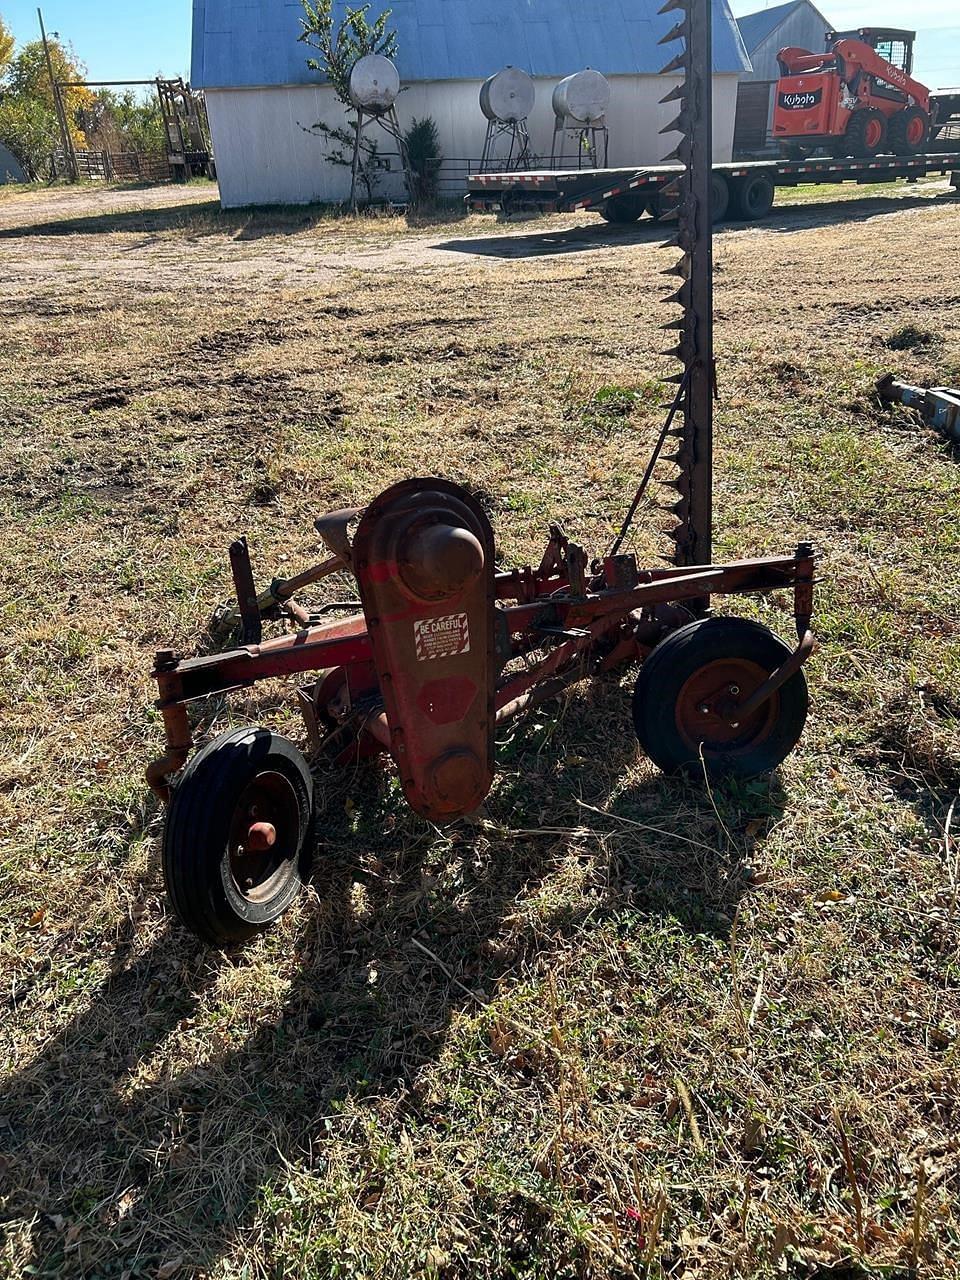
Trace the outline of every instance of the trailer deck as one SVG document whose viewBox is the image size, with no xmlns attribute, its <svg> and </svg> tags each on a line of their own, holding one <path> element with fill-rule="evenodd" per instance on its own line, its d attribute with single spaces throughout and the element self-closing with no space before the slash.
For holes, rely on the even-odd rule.
<svg viewBox="0 0 960 1280">
<path fill-rule="evenodd" d="M 470 208 L 508 213 L 526 211 L 559 212 L 594 211 L 614 222 L 634 222 L 645 210 L 658 217 L 657 192 L 683 172 L 681 166 L 670 164 L 627 168 L 532 171 L 477 174 L 469 177 L 466 201 Z M 775 187 L 853 181 L 862 184 L 884 183 L 901 179 L 911 182 L 931 174 L 950 174 L 952 185 L 960 190 L 960 153 L 954 151 L 910 157 L 880 156 L 869 159 L 810 158 L 800 161 L 782 159 L 714 164 L 713 168 L 715 221 L 728 215 L 754 220 L 764 217 L 772 205 Z"/>
</svg>

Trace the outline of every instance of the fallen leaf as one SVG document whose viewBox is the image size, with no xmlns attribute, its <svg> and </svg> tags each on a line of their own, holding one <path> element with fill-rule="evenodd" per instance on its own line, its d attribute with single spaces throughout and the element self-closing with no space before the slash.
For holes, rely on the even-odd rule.
<svg viewBox="0 0 960 1280">
<path fill-rule="evenodd" d="M 821 902 L 839 902 L 845 900 L 846 894 L 841 891 L 834 889 L 823 891 L 816 896 L 816 901 Z"/>
<path fill-rule="evenodd" d="M 47 910 L 42 906 L 41 908 L 36 909 L 30 917 L 28 923 L 28 928 L 34 928 L 38 927 L 44 918 Z"/>
</svg>

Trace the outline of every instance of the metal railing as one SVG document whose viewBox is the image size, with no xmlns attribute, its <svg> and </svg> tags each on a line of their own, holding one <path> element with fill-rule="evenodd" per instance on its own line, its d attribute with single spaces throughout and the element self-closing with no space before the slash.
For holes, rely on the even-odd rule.
<svg viewBox="0 0 960 1280">
<path fill-rule="evenodd" d="M 169 181 L 172 176 L 170 166 L 166 157 L 162 155 L 128 152 L 113 153 L 108 151 L 77 150 L 75 154 L 77 174 L 81 179 L 107 181 L 139 181 L 158 182 Z M 72 177 L 70 159 L 61 148 L 54 151 L 51 156 L 50 169 L 51 177 L 55 179 Z"/>
</svg>

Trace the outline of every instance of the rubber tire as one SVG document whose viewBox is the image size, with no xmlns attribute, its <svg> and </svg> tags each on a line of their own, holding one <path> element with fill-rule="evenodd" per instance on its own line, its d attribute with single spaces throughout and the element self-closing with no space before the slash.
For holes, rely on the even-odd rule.
<svg viewBox="0 0 960 1280">
<path fill-rule="evenodd" d="M 885 117 L 876 108 L 865 108 L 854 112 L 849 121 L 843 139 L 845 153 L 856 158 L 872 158 L 882 153 L 887 145 L 887 125 Z M 866 132 L 869 122 L 878 118 L 883 126 L 879 142 L 872 148 L 866 143 Z"/>
<path fill-rule="evenodd" d="M 601 217 L 607 222 L 614 225 L 627 225 L 635 223 L 640 219 L 644 211 L 645 205 L 640 199 L 631 195 L 620 195 L 612 198 L 604 203 L 600 209 Z"/>
<path fill-rule="evenodd" d="M 732 202 L 735 217 L 742 220 L 753 221 L 759 220 L 767 216 L 774 202 L 775 188 L 769 178 L 759 174 L 752 174 L 735 183 Z"/>
<path fill-rule="evenodd" d="M 677 194 L 664 198 L 659 188 L 647 198 L 645 206 L 648 213 L 655 222 L 660 220 L 667 214 L 675 210 L 680 199 Z"/>
<path fill-rule="evenodd" d="M 715 173 L 712 176 L 711 206 L 712 222 L 716 224 L 724 221 L 727 216 L 730 203 L 730 183 L 723 174 Z"/>
<path fill-rule="evenodd" d="M 888 121 L 888 144 L 895 155 L 910 156 L 921 153 L 926 147 L 930 132 L 930 119 L 926 112 L 916 106 L 912 106 L 892 116 Z M 910 143 L 907 136 L 910 123 L 917 119 L 922 120 L 924 125 L 923 135 L 916 144 Z"/>
<path fill-rule="evenodd" d="M 702 778 L 704 765 L 710 777 L 750 778 L 774 770 L 795 747 L 803 731 L 808 707 L 808 690 L 802 669 L 779 689 L 779 717 L 766 740 L 742 754 L 724 756 L 693 753 L 677 729 L 675 713 L 676 699 L 687 680 L 706 663 L 725 658 L 747 658 L 773 673 L 793 651 L 763 625 L 741 618 L 716 617 L 694 621 L 678 629 L 658 644 L 639 670 L 633 697 L 633 722 L 639 743 L 647 755 L 667 774 L 682 772 Z"/>
<path fill-rule="evenodd" d="M 222 734 L 198 752 L 185 768 L 174 789 L 164 829 L 161 867 L 169 900 L 179 921 L 200 940 L 216 947 L 244 941 L 264 931 L 286 910 L 307 880 L 312 853 L 313 781 L 304 756 L 287 740 L 263 728 L 245 727 Z M 257 774 L 268 770 L 282 774 L 292 785 L 299 810 L 299 833 L 295 855 L 289 859 L 275 892 L 264 902 L 252 903 L 239 893 L 230 875 L 227 842 L 235 806 L 246 786 Z"/>
</svg>

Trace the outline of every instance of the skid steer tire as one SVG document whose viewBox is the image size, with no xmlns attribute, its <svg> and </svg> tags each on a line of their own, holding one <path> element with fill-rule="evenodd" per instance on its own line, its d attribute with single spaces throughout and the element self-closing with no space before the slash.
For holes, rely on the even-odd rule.
<svg viewBox="0 0 960 1280">
<path fill-rule="evenodd" d="M 872 158 L 884 151 L 887 144 L 887 122 L 882 113 L 872 107 L 854 112 L 849 121 L 843 140 L 844 153 L 857 158 Z"/>
<path fill-rule="evenodd" d="M 930 118 L 921 108 L 914 106 L 897 113 L 888 120 L 888 139 L 891 150 L 896 154 L 902 156 L 909 156 L 921 153 L 927 144 L 930 128 Z"/>
</svg>

